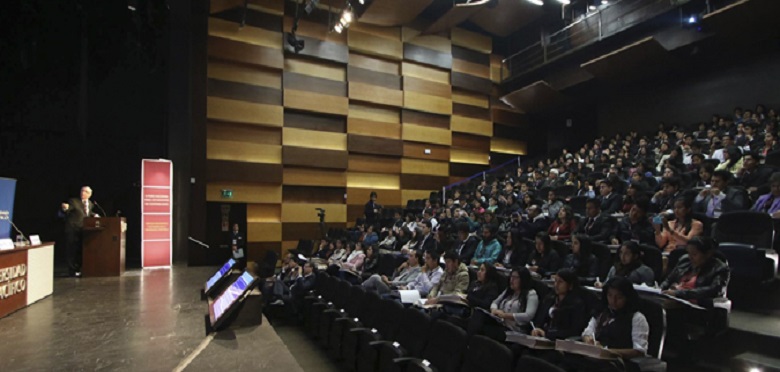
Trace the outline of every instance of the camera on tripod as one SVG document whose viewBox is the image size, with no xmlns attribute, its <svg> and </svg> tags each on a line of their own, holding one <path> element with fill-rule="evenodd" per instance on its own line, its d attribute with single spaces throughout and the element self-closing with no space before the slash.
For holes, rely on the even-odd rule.
<svg viewBox="0 0 780 372">
<path fill-rule="evenodd" d="M 316 208 L 314 209 L 318 211 L 318 214 L 317 214 L 320 220 L 320 222 L 324 222 L 325 216 L 325 209 L 321 208 Z"/>
</svg>

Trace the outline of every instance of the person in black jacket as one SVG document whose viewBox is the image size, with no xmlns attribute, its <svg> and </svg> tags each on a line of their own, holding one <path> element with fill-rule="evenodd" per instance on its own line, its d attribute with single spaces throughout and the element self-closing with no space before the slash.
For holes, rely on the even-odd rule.
<svg viewBox="0 0 780 372">
<path fill-rule="evenodd" d="M 609 179 L 604 179 L 599 182 L 599 187 L 600 195 L 599 197 L 600 203 L 599 207 L 602 213 L 608 214 L 612 214 L 620 211 L 621 207 L 622 197 L 618 194 L 613 191 L 614 186 Z"/>
<path fill-rule="evenodd" d="M 377 248 L 371 245 L 366 248 L 366 254 L 365 258 L 363 262 L 362 270 L 360 275 L 361 277 L 361 281 L 365 280 L 371 276 L 377 273 L 379 258 L 379 254 Z"/>
<path fill-rule="evenodd" d="M 551 244 L 551 240 L 549 236 L 546 232 L 539 232 L 535 239 L 535 250 L 531 254 L 527 263 L 529 270 L 542 276 L 546 276 L 557 271 L 560 268 L 561 260 L 556 250 L 552 249 Z"/>
<path fill-rule="evenodd" d="M 586 202 L 586 218 L 581 219 L 580 223 L 575 232 L 577 234 L 583 234 L 589 236 L 592 241 L 602 243 L 608 244 L 614 232 L 614 219 L 610 216 L 600 211 L 600 201 L 596 199 L 588 199 Z"/>
<path fill-rule="evenodd" d="M 453 249 L 459 256 L 461 262 L 467 263 L 471 262 L 472 259 L 479 243 L 479 239 L 475 235 L 470 235 L 469 226 L 465 223 L 459 223 L 457 229 L 457 234 L 458 238 L 453 245 Z"/>
<path fill-rule="evenodd" d="M 583 278 L 592 279 L 597 277 L 598 273 L 598 266 L 599 262 L 596 257 L 592 253 L 592 247 L 590 238 L 588 236 L 579 234 L 581 235 L 574 235 L 572 240 L 571 253 L 564 258 L 562 268 L 566 269 L 569 268 L 574 270 L 579 278 Z"/>
<path fill-rule="evenodd" d="M 628 214 L 621 219 L 617 224 L 614 232 L 614 236 L 611 240 L 612 244 L 616 245 L 630 241 L 638 241 L 640 244 L 655 245 L 655 238 L 654 229 L 647 216 L 647 211 L 649 204 L 649 200 L 645 197 L 636 198 L 636 202 L 631 208 Z"/>
<path fill-rule="evenodd" d="M 477 272 L 477 279 L 473 282 L 471 284 L 467 292 L 467 301 L 471 307 L 481 308 L 485 310 L 489 310 L 492 303 L 499 294 L 499 281 L 502 280 L 496 268 L 490 265 L 482 264 Z"/>
<path fill-rule="evenodd" d="M 661 286 L 665 294 L 690 300 L 706 307 L 712 305 L 712 300 L 719 297 L 724 297 L 730 276 L 730 271 L 727 263 L 715 256 L 716 248 L 712 239 L 705 237 L 695 237 L 688 241 L 687 248 L 688 254 L 681 257 L 677 264 L 671 271 Z"/>
<path fill-rule="evenodd" d="M 554 291 L 547 296 L 542 302 L 536 313 L 534 328 L 530 335 L 541 337 L 545 337 L 551 340 L 562 339 L 580 335 L 586 326 L 590 315 L 585 302 L 579 294 L 579 283 L 576 273 L 570 269 L 561 269 L 554 277 Z"/>
<path fill-rule="evenodd" d="M 92 195 L 92 190 L 88 185 L 81 188 L 79 198 L 72 198 L 66 203 L 61 203 L 61 210 L 58 215 L 65 220 L 65 241 L 67 262 L 70 276 L 81 277 L 82 253 L 82 237 L 83 221 L 85 217 L 93 217 L 98 215 L 94 212 L 95 205 L 90 199 Z"/>
<path fill-rule="evenodd" d="M 509 268 L 523 265 L 527 260 L 529 253 L 526 249 L 518 230 L 512 229 L 507 233 L 505 242 L 499 255 L 498 259 L 495 263 L 495 267 L 505 268 Z"/>
<path fill-rule="evenodd" d="M 376 203 L 377 197 L 377 193 L 372 191 L 370 194 L 370 200 L 365 204 L 364 209 L 364 214 L 366 219 L 366 223 L 370 225 L 376 224 L 377 218 L 381 212 L 382 206 Z"/>
</svg>

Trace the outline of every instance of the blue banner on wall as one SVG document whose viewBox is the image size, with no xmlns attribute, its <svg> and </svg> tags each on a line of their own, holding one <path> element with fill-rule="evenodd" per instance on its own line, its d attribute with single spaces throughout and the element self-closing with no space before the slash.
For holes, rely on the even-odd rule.
<svg viewBox="0 0 780 372">
<path fill-rule="evenodd" d="M 0 177 L 0 239 L 10 238 L 12 229 L 11 224 L 8 222 L 13 220 L 13 211 L 15 194 L 16 180 L 14 179 L 4 178 Z"/>
</svg>

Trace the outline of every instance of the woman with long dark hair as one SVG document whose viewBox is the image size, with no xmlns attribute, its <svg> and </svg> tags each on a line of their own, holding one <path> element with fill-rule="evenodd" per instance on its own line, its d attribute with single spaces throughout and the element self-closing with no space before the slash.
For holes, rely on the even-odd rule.
<svg viewBox="0 0 780 372">
<path fill-rule="evenodd" d="M 662 216 L 660 224 L 654 224 L 656 242 L 659 248 L 669 253 L 678 247 L 683 247 L 694 237 L 702 235 L 703 231 L 703 223 L 693 218 L 691 210 L 692 204 L 690 199 L 683 197 L 678 197 L 674 203 L 674 221 L 670 222 L 666 216 Z"/>
<path fill-rule="evenodd" d="M 598 274 L 598 260 L 592 253 L 592 243 L 589 236 L 582 234 L 578 234 L 572 237 L 572 243 L 571 247 L 572 253 L 566 256 L 563 262 L 562 268 L 569 268 L 574 270 L 578 277 L 583 278 L 595 278 Z"/>
<path fill-rule="evenodd" d="M 560 269 L 554 277 L 554 291 L 545 298 L 538 310 L 534 321 L 535 326 L 530 335 L 541 337 L 545 337 L 552 340 L 567 338 L 580 335 L 587 323 L 588 317 L 587 307 L 580 293 L 579 280 L 576 273 L 570 269 Z"/>
<path fill-rule="evenodd" d="M 548 229 L 548 233 L 551 239 L 556 240 L 567 241 L 571 239 L 572 232 L 576 229 L 576 224 L 573 213 L 570 206 L 566 205 L 559 210 L 555 220 L 553 222 Z"/>
<path fill-rule="evenodd" d="M 607 280 L 616 277 L 622 277 L 626 278 L 631 282 L 635 284 L 646 284 L 650 286 L 654 284 L 654 271 L 649 267 L 644 265 L 641 259 L 641 248 L 635 241 L 626 241 L 620 246 L 618 254 L 619 259 L 611 269 L 607 275 Z"/>
<path fill-rule="evenodd" d="M 531 252 L 527 265 L 529 270 L 543 276 L 546 276 L 558 270 L 561 263 L 561 259 L 556 250 L 552 249 L 550 236 L 545 232 L 538 232 L 535 238 L 535 250 Z"/>
<path fill-rule="evenodd" d="M 507 234 L 504 245 L 495 264 L 496 267 L 503 268 L 509 268 L 517 266 L 521 266 L 526 262 L 528 254 L 525 250 L 521 235 L 517 229 L 512 229 Z"/>
<path fill-rule="evenodd" d="M 507 329 L 526 333 L 531 329 L 530 324 L 536 313 L 539 301 L 536 292 L 533 288 L 533 280 L 529 271 L 523 267 L 514 267 L 511 272 L 507 288 L 490 304 L 490 316 L 481 311 L 474 313 L 470 320 L 468 328 L 469 334 L 482 334 L 499 341 L 505 341 Z"/>
<path fill-rule="evenodd" d="M 489 310 L 492 303 L 499 293 L 499 281 L 501 278 L 496 268 L 490 265 L 482 264 L 477 272 L 477 278 L 470 286 L 468 290 L 466 299 L 470 306 L 487 310 Z"/>
</svg>

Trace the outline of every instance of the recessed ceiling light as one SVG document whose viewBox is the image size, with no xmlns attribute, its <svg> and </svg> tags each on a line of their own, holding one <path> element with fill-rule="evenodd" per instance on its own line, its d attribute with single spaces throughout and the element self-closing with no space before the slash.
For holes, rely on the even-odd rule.
<svg viewBox="0 0 780 372">
<path fill-rule="evenodd" d="M 533 4 L 538 6 L 542 6 L 543 5 L 543 1 L 541 0 L 526 0 L 529 2 Z"/>
</svg>

